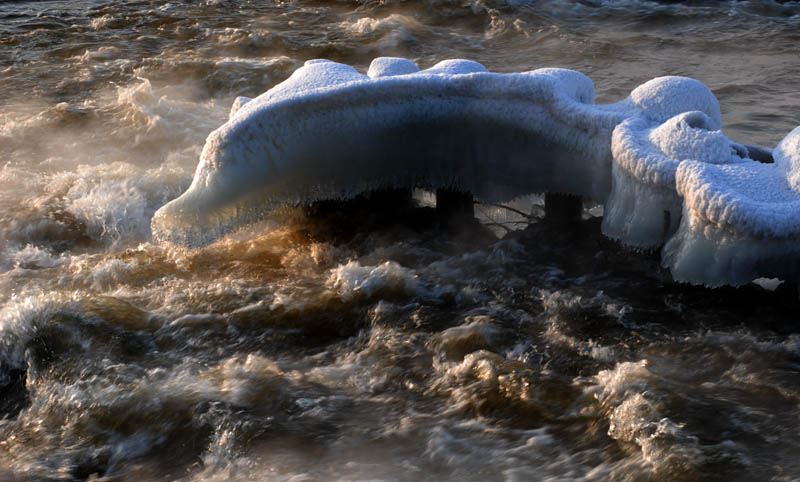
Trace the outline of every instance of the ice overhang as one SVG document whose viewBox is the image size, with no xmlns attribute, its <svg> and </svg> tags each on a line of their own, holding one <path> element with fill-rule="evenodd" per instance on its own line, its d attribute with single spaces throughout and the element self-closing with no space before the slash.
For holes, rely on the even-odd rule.
<svg viewBox="0 0 800 482">
<path fill-rule="evenodd" d="M 698 81 L 683 77 L 661 77 L 645 83 L 616 104 L 594 104 L 594 83 L 581 73 L 563 69 L 542 69 L 521 73 L 490 73 L 480 64 L 465 60 L 446 60 L 424 71 L 407 59 L 380 58 L 373 61 L 366 75 L 346 65 L 323 60 L 309 61 L 285 81 L 254 99 L 236 99 L 228 122 L 209 135 L 191 185 L 185 193 L 160 209 L 151 221 L 155 239 L 193 245 L 207 243 L 242 225 L 260 219 L 278 207 L 331 199 L 345 199 L 370 190 L 388 188 L 458 189 L 489 202 L 503 202 L 531 192 L 556 192 L 583 196 L 605 204 L 604 233 L 632 247 L 651 248 L 666 244 L 663 261 L 677 279 L 710 285 L 741 284 L 745 278 L 776 274 L 778 261 L 796 277 L 800 228 L 798 185 L 799 136 L 795 130 L 775 151 L 775 164 L 762 164 L 749 157 L 769 157 L 771 151 L 736 144 L 722 134 L 719 104 L 709 89 Z M 736 265 L 743 261 L 721 255 L 720 249 L 740 253 L 740 243 L 754 245 L 767 240 L 771 248 L 755 253 L 750 268 Z M 702 252 L 728 267 L 690 268 Z"/>
</svg>

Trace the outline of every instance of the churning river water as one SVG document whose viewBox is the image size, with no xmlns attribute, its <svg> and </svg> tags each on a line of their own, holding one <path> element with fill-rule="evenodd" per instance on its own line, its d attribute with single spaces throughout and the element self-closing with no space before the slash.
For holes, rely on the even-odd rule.
<svg viewBox="0 0 800 482">
<path fill-rule="evenodd" d="M 297 208 L 203 248 L 191 249 L 153 243 L 149 223 L 155 210 L 188 188 L 206 135 L 224 122 L 235 96 L 256 96 L 284 79 L 308 58 L 330 58 L 365 70 L 374 56 L 407 56 L 424 68 L 446 58 L 469 58 L 501 73 L 557 66 L 579 70 L 594 79 L 600 103 L 620 100 L 639 84 L 660 75 L 685 75 L 706 83 L 721 101 L 725 133 L 735 141 L 771 147 L 800 122 L 800 2 L 752 1 L 537 0 L 217 1 L 0 1 L 0 480 L 264 480 L 269 481 L 798 480 L 800 469 L 800 306 L 794 286 L 710 290 L 673 284 L 652 253 L 628 252 L 599 234 L 598 210 L 588 210 L 577 234 L 538 222 L 511 224 L 506 236 L 419 229 L 383 222 L 312 218 Z M 511 220 L 504 208 L 477 206 L 485 223 Z M 541 198 L 532 197 L 516 206 L 537 213 Z"/>
</svg>

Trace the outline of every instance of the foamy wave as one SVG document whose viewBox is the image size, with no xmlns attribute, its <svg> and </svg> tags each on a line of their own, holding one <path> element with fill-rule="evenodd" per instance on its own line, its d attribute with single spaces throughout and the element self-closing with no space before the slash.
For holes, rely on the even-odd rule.
<svg viewBox="0 0 800 482">
<path fill-rule="evenodd" d="M 363 266 L 357 261 L 351 261 L 346 264 L 333 269 L 328 277 L 327 284 L 330 289 L 335 290 L 344 300 L 357 296 L 371 297 L 380 293 L 390 294 L 395 293 L 411 296 L 425 292 L 416 273 L 389 260 L 378 266 Z"/>
<path fill-rule="evenodd" d="M 420 22 L 410 16 L 399 14 L 392 14 L 383 18 L 362 17 L 354 21 L 346 21 L 342 25 L 349 35 L 360 36 L 376 36 L 380 39 L 376 42 L 376 47 L 383 49 L 394 47 L 403 43 L 412 42 L 417 41 L 415 36 L 426 29 Z"/>
<path fill-rule="evenodd" d="M 134 137 L 134 145 L 145 141 L 152 137 L 161 140 L 169 138 L 182 137 L 193 140 L 200 138 L 213 126 L 214 118 L 213 100 L 210 106 L 191 99 L 180 88 L 170 87 L 155 90 L 148 78 L 139 78 L 137 83 L 127 86 L 117 88 L 116 99 L 110 99 L 109 106 L 105 108 L 113 111 L 123 124 L 131 125 L 143 130 Z"/>
<path fill-rule="evenodd" d="M 64 263 L 65 259 L 61 256 L 55 254 L 51 251 L 27 244 L 18 249 L 11 246 L 7 246 L 0 256 L 0 272 L 16 268 L 23 269 L 43 269 L 56 267 Z"/>
<path fill-rule="evenodd" d="M 657 377 L 647 369 L 647 360 L 636 362 L 626 362 L 618 364 L 614 369 L 602 371 L 595 376 L 596 386 L 590 389 L 590 393 L 598 400 L 609 419 L 609 436 L 620 441 L 634 443 L 640 447 L 644 458 L 659 475 L 666 476 L 685 476 L 704 463 L 704 455 L 698 438 L 687 431 L 683 425 L 664 416 L 657 392 L 658 386 Z"/>
<path fill-rule="evenodd" d="M 0 309 L 0 361 L 15 367 L 22 367 L 26 362 L 25 354 L 29 342 L 36 337 L 40 330 L 45 329 L 49 326 L 56 315 L 63 313 L 74 315 L 81 312 L 78 298 L 65 293 L 51 294 L 41 293 L 29 296 L 11 296 Z M 63 326 L 66 331 L 70 331 L 69 326 Z"/>
<path fill-rule="evenodd" d="M 128 164 L 114 163 L 100 167 L 88 166 L 80 166 L 76 171 L 59 173 L 49 178 L 46 189 L 51 196 L 57 196 L 58 202 L 69 212 L 85 223 L 87 234 L 94 239 L 108 243 L 120 243 L 130 244 L 150 239 L 149 220 L 157 207 L 176 193 L 181 187 L 185 173 L 174 164 L 168 162 L 154 169 L 144 170 Z"/>
<path fill-rule="evenodd" d="M 117 58 L 120 54 L 120 50 L 114 46 L 103 46 L 96 49 L 87 49 L 78 59 L 81 63 L 105 62 Z"/>
<path fill-rule="evenodd" d="M 227 27 L 227 28 L 213 32 L 220 46 L 227 47 L 233 46 L 251 49 L 265 48 L 273 46 L 273 35 L 267 31 L 254 31 L 250 29 L 245 29 L 233 27 Z"/>
</svg>

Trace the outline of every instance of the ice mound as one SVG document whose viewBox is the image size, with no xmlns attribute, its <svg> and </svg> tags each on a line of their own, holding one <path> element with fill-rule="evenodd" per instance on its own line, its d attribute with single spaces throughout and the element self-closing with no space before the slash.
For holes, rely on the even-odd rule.
<svg viewBox="0 0 800 482">
<path fill-rule="evenodd" d="M 664 244 L 677 229 L 681 218 L 682 201 L 676 190 L 675 177 L 678 167 L 683 160 L 690 159 L 703 163 L 722 164 L 741 162 L 747 157 L 747 148 L 730 141 L 719 129 L 719 107 L 710 91 L 704 87 L 707 92 L 707 104 L 714 108 L 707 108 L 716 118 L 702 111 L 691 111 L 678 114 L 659 125 L 643 117 L 632 118 L 623 122 L 614 130 L 612 140 L 612 190 L 604 208 L 603 231 L 605 235 L 620 240 L 625 244 L 640 248 L 650 248 Z"/>
<path fill-rule="evenodd" d="M 629 246 L 650 248 L 664 245 L 661 262 L 670 269 L 673 279 L 707 286 L 740 285 L 761 277 L 797 280 L 800 267 L 800 128 L 793 131 L 772 151 L 731 142 L 719 129 L 720 123 L 709 91 L 706 110 L 683 112 L 660 124 L 648 115 L 627 119 L 615 128 L 612 139 L 612 188 L 604 209 L 603 233 Z M 695 105 L 703 104 L 697 91 L 690 95 Z M 765 162 L 774 159 L 774 163 L 756 162 L 751 156 Z"/>
<path fill-rule="evenodd" d="M 663 264 L 670 269 L 675 279 L 709 286 L 740 285 L 761 277 L 797 280 L 800 272 L 800 175 L 800 126 L 784 138 L 773 152 L 774 164 L 764 164 L 752 161 L 727 164 L 712 164 L 689 160 L 680 164 L 676 176 L 677 193 L 683 198 L 683 215 L 678 230 L 665 246 L 662 255 Z"/>
<path fill-rule="evenodd" d="M 209 135 L 190 189 L 157 212 L 151 225 L 156 239 L 193 245 L 206 243 L 243 224 L 257 220 L 281 205 L 309 203 L 318 200 L 348 198 L 372 189 L 406 187 L 431 189 L 453 188 L 469 192 L 486 202 L 500 202 L 536 192 L 562 192 L 605 202 L 611 188 L 611 131 L 626 118 L 639 117 L 661 122 L 685 110 L 701 110 L 719 124 L 719 106 L 700 82 L 672 76 L 653 80 L 635 90 L 629 98 L 615 104 L 594 105 L 594 83 L 581 73 L 562 69 L 541 69 L 530 72 L 503 74 L 489 72 L 481 64 L 466 60 L 445 60 L 421 72 L 409 59 L 379 58 L 372 62 L 366 76 L 346 65 L 323 60 L 310 60 L 287 80 L 254 99 L 237 98 L 229 121 Z"/>
<path fill-rule="evenodd" d="M 370 65 L 367 74 L 371 78 L 375 78 L 398 75 L 411 74 L 419 71 L 418 66 L 413 62 L 404 58 L 382 57 L 373 60 Z"/>
<path fill-rule="evenodd" d="M 710 128 L 721 129 L 721 116 L 719 103 L 711 91 L 702 83 L 694 79 L 676 76 L 666 76 L 653 79 L 638 87 L 634 90 L 626 101 L 643 113 L 645 117 L 656 122 L 662 122 L 678 114 L 696 110 L 705 113 L 711 121 Z"/>
<path fill-rule="evenodd" d="M 633 90 L 627 98 L 613 104 L 595 105 L 593 81 L 579 72 L 562 69 L 541 69 L 523 73 L 494 74 L 478 63 L 459 59 L 445 60 L 423 71 L 407 58 L 377 58 L 364 74 L 349 66 L 325 60 L 311 60 L 278 85 L 254 99 L 236 98 L 228 121 L 208 136 L 190 188 L 182 195 L 157 211 L 151 225 L 156 240 L 202 246 L 245 224 L 259 220 L 278 207 L 332 199 L 346 199 L 371 190 L 393 188 L 453 189 L 468 192 L 486 203 L 504 202 L 531 193 L 554 192 L 582 196 L 604 204 L 603 233 L 632 247 L 652 248 L 664 245 L 663 261 L 677 280 L 709 285 L 740 284 L 759 277 L 797 278 L 800 267 L 800 133 L 796 129 L 774 151 L 735 143 L 722 134 L 719 102 L 703 83 L 684 77 L 658 77 Z"/>
<path fill-rule="evenodd" d="M 231 107 L 229 115 L 229 120 L 233 118 L 238 111 L 246 104 L 252 100 L 252 99 L 242 96 L 238 96 L 234 101 Z"/>
</svg>

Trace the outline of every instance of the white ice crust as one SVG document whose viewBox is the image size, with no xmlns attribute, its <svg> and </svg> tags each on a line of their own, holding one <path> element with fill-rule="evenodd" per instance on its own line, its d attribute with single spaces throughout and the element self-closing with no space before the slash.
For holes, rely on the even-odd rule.
<svg viewBox="0 0 800 482">
<path fill-rule="evenodd" d="M 663 261 L 677 280 L 711 285 L 739 284 L 760 276 L 797 276 L 800 240 L 800 130 L 795 130 L 772 152 L 775 164 L 761 164 L 748 158 L 748 147 L 734 143 L 723 135 L 719 104 L 709 89 L 699 81 L 682 77 L 659 77 L 636 88 L 627 98 L 613 104 L 595 105 L 593 82 L 581 73 L 558 68 L 506 74 L 491 73 L 480 63 L 459 59 L 445 60 L 423 71 L 407 58 L 377 58 L 365 75 L 349 66 L 325 60 L 310 60 L 283 82 L 254 99 L 236 98 L 228 122 L 209 135 L 190 188 L 181 196 L 161 208 L 151 221 L 155 239 L 191 245 L 205 244 L 284 205 L 308 204 L 316 200 L 349 198 L 366 191 L 391 187 L 454 188 L 470 192 L 483 201 L 501 202 L 534 192 L 560 192 L 583 196 L 605 204 L 603 233 L 635 248 L 655 248 L 665 244 Z"/>
<path fill-rule="evenodd" d="M 633 102 L 595 106 L 592 80 L 577 72 L 560 69 L 543 69 L 523 73 L 501 74 L 488 72 L 481 64 L 466 60 L 445 60 L 422 72 L 407 59 L 380 58 L 373 61 L 366 76 L 347 65 L 321 60 L 310 61 L 283 82 L 251 101 L 237 100 L 229 121 L 209 135 L 190 189 L 156 213 L 152 225 L 156 239 L 189 244 L 203 244 L 282 205 L 310 203 L 317 200 L 347 198 L 369 190 L 389 187 L 454 188 L 465 190 L 486 201 L 504 201 L 533 192 L 555 191 L 580 195 L 604 202 L 610 187 L 610 140 L 613 127 L 637 110 Z"/>
<path fill-rule="evenodd" d="M 641 117 L 629 119 L 620 124 L 614 131 L 612 139 L 613 164 L 612 169 L 612 189 L 605 207 L 603 223 L 603 233 L 636 248 L 651 248 L 661 246 L 675 232 L 681 219 L 682 201 L 675 188 L 676 173 L 680 164 L 688 158 L 702 163 L 723 164 L 742 162 L 747 155 L 746 148 L 732 142 L 718 130 L 719 122 L 702 111 L 689 111 L 677 115 L 660 124 Z"/>
<path fill-rule="evenodd" d="M 676 184 L 677 192 L 683 199 L 683 216 L 678 232 L 665 244 L 662 261 L 671 271 L 676 279 L 709 286 L 740 285 L 761 277 L 775 277 L 797 281 L 800 276 L 800 186 L 797 182 L 800 169 L 800 128 L 796 128 L 782 140 L 773 152 L 774 164 L 743 162 L 722 165 L 688 161 L 681 163 L 677 171 Z"/>
</svg>

